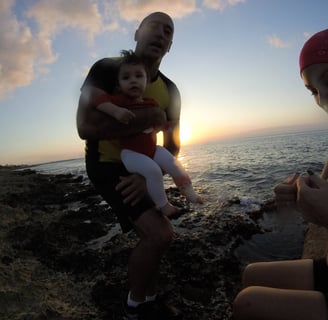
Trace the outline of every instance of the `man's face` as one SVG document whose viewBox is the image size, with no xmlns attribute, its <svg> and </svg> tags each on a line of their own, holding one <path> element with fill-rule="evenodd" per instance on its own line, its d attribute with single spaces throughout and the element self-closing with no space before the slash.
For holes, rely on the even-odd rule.
<svg viewBox="0 0 328 320">
<path fill-rule="evenodd" d="M 315 64 L 308 67 L 303 70 L 302 74 L 302 78 L 307 89 L 309 89 L 314 97 L 315 100 L 318 105 L 328 113 L 328 63 L 321 63 L 319 64 Z"/>
<path fill-rule="evenodd" d="M 172 43 L 173 35 L 174 28 L 173 23 L 170 17 L 164 14 L 160 13 L 156 13 L 147 17 L 142 23 L 139 28 L 136 32 L 135 37 L 136 42 L 137 40 L 136 53 L 139 55 L 144 57 L 148 59 L 152 59 L 157 60 L 162 58 L 169 50 Z"/>
</svg>

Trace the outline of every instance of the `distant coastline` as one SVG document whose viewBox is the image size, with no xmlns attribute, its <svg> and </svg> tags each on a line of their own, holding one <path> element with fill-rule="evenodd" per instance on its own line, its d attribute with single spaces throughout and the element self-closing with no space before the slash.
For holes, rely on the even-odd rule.
<svg viewBox="0 0 328 320">
<path fill-rule="evenodd" d="M 238 133 L 210 139 L 202 142 L 189 143 L 185 145 L 182 145 L 182 148 L 187 148 L 199 145 L 205 145 L 215 143 L 225 142 L 236 141 L 244 139 L 274 136 L 282 135 L 297 134 L 307 133 L 314 132 L 324 132 L 328 131 L 328 123 L 327 126 L 322 125 L 315 127 L 313 125 L 287 126 L 276 127 L 259 129 L 245 132 L 241 133 L 241 132 Z M 0 167 L 17 167 L 18 170 L 20 167 L 27 168 L 35 166 L 43 165 L 52 163 L 53 164 L 61 162 L 70 161 L 81 159 L 85 156 L 82 152 L 80 156 L 75 156 L 71 158 L 56 159 L 42 162 L 24 163 L 19 164 L 17 163 L 0 163 Z"/>
<path fill-rule="evenodd" d="M 309 126 L 310 125 L 302 126 L 294 126 L 290 127 L 286 126 L 277 127 L 260 129 L 252 131 L 249 132 L 244 135 L 247 136 L 257 136 L 266 135 L 264 136 L 278 135 L 294 133 L 294 134 L 301 133 L 315 132 L 322 131 L 327 131 L 328 129 L 328 123 L 326 126 L 322 126 L 314 128 L 313 125 Z"/>
<path fill-rule="evenodd" d="M 206 142 L 202 142 L 193 144 L 189 144 L 188 146 L 203 144 L 207 144 L 223 142 L 235 141 L 243 139 L 252 138 L 266 137 L 283 135 L 308 133 L 313 132 L 324 132 L 328 131 L 328 123 L 326 127 L 322 126 L 315 128 L 312 126 L 306 125 L 308 126 L 294 126 L 290 127 L 286 126 L 267 128 L 259 129 L 231 135 L 226 136 L 210 140 Z"/>
</svg>

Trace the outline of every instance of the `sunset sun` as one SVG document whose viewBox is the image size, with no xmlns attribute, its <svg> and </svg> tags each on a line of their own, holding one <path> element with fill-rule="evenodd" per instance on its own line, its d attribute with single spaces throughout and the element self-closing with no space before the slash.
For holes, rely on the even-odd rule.
<svg viewBox="0 0 328 320">
<path fill-rule="evenodd" d="M 190 141 L 192 134 L 191 128 L 187 123 L 183 122 L 181 122 L 180 127 L 180 139 L 182 144 L 188 143 Z"/>
</svg>

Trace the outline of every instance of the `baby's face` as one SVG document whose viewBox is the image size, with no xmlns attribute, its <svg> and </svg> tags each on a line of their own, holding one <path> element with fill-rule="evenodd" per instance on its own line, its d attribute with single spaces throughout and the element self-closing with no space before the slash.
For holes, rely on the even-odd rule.
<svg viewBox="0 0 328 320">
<path fill-rule="evenodd" d="M 310 90 L 315 99 L 316 103 L 328 113 L 328 63 L 321 63 L 319 64 L 315 64 L 310 66 L 306 68 L 302 71 L 302 78 L 307 89 Z"/>
<path fill-rule="evenodd" d="M 142 97 L 147 85 L 147 74 L 144 65 L 140 64 L 123 64 L 119 70 L 118 79 L 119 87 L 122 93 L 130 98 L 135 99 Z"/>
</svg>

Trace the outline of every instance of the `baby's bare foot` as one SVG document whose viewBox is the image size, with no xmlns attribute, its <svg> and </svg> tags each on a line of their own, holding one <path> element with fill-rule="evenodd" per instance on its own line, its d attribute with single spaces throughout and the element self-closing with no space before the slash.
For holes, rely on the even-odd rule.
<svg viewBox="0 0 328 320">
<path fill-rule="evenodd" d="M 196 193 L 191 184 L 185 184 L 181 186 L 180 185 L 179 189 L 182 195 L 184 195 L 188 201 L 192 203 L 196 203 L 203 204 L 205 201 L 205 199 L 198 194 Z"/>
<path fill-rule="evenodd" d="M 171 203 L 168 202 L 165 206 L 161 207 L 160 210 L 163 214 L 169 218 L 175 215 L 179 212 L 179 209 L 171 204 Z"/>
</svg>

